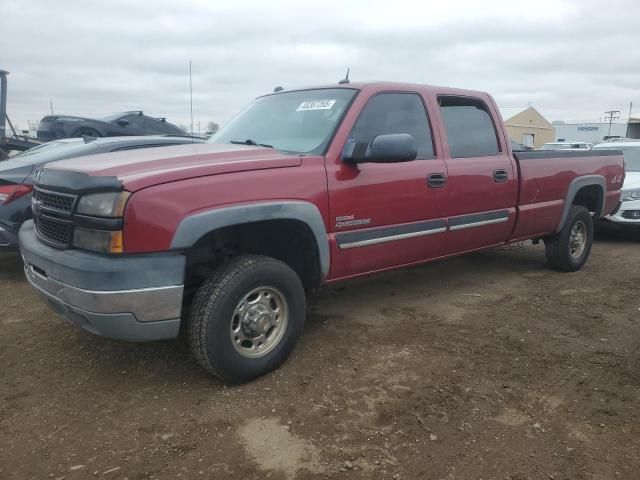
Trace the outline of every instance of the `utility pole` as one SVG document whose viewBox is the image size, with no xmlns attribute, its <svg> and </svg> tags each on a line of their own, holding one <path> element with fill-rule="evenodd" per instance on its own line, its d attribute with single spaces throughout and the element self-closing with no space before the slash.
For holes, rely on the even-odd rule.
<svg viewBox="0 0 640 480">
<path fill-rule="evenodd" d="M 53 102 L 51 97 L 50 99 L 50 107 L 51 115 L 54 115 Z"/>
<path fill-rule="evenodd" d="M 620 114 L 621 112 L 617 110 L 613 110 L 609 111 L 605 111 L 606 117 L 604 118 L 608 118 L 609 124 L 608 136 L 610 136 L 611 131 L 611 127 L 613 120 L 618 119 L 620 118 Z"/>
<path fill-rule="evenodd" d="M 190 95 L 190 135 L 193 135 L 193 104 L 192 83 L 192 62 L 190 59 L 189 64 L 189 73 Z"/>
<path fill-rule="evenodd" d="M 6 113 L 7 97 L 7 75 L 9 75 L 9 71 L 0 70 L 0 139 L 3 139 L 5 136 L 5 129 L 8 118 Z M 3 153 L 0 151 L 0 155 Z"/>
</svg>

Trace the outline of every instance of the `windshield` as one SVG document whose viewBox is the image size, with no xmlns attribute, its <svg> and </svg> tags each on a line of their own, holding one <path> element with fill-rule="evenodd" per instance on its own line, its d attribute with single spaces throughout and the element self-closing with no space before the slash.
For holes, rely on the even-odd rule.
<svg viewBox="0 0 640 480">
<path fill-rule="evenodd" d="M 126 113 L 120 112 L 118 113 L 114 113 L 104 116 L 98 119 L 106 122 L 111 122 L 119 119 L 126 115 Z"/>
<path fill-rule="evenodd" d="M 347 107 L 357 91 L 352 89 L 338 88 L 297 91 L 275 94 L 258 98 L 208 140 L 208 143 L 242 143 L 267 145 L 284 152 L 302 154 L 323 154 Z"/>
<path fill-rule="evenodd" d="M 94 142 L 86 143 L 81 141 L 70 143 L 60 143 L 56 145 L 46 144 L 42 147 L 36 147 L 12 158 L 12 161 L 20 162 L 29 165 L 42 164 L 64 159 L 93 154 L 97 147 Z"/>
<path fill-rule="evenodd" d="M 12 158 L 23 161 L 28 162 L 32 160 L 25 157 L 30 157 L 33 155 L 38 155 L 47 152 L 47 153 L 57 149 L 67 147 L 74 144 L 84 144 L 85 142 L 81 139 L 67 139 L 60 141 L 51 141 L 37 146 L 24 151 L 12 157 Z"/>
<path fill-rule="evenodd" d="M 623 152 L 625 163 L 626 171 L 640 171 L 640 145 L 636 146 L 631 146 L 621 147 L 614 144 L 612 145 L 595 147 L 594 150 L 619 150 Z"/>
</svg>

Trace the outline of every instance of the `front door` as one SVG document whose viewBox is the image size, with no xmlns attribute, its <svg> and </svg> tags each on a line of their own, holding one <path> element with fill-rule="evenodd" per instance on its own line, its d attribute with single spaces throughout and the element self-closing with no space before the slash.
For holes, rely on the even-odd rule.
<svg viewBox="0 0 640 480">
<path fill-rule="evenodd" d="M 446 225 L 442 209 L 447 195 L 445 163 L 435 148 L 424 100 L 420 93 L 380 92 L 366 97 L 360 94 L 351 111 L 361 110 L 356 119 L 343 125 L 349 132 L 347 140 L 365 148 L 377 135 L 399 133 L 412 134 L 418 146 L 418 159 L 402 163 L 367 163 L 349 164 L 342 161 L 340 154 L 327 158 L 328 183 L 332 245 L 332 266 L 330 278 L 340 278 L 417 262 L 439 256 L 443 253 Z"/>
<path fill-rule="evenodd" d="M 517 170 L 506 147 L 506 138 L 497 128 L 492 118 L 497 118 L 489 107 L 489 102 L 479 98 L 444 95 L 437 98 L 443 126 L 443 141 L 447 168 L 450 199 L 447 203 L 448 231 L 446 253 L 452 254 L 504 243 L 509 237 L 516 219 L 516 207 L 518 191 Z"/>
</svg>

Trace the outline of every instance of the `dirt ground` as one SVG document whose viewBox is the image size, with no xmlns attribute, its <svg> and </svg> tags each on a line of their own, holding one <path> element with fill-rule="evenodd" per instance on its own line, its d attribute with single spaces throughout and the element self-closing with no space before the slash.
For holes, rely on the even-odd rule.
<svg viewBox="0 0 640 480">
<path fill-rule="evenodd" d="M 600 237 L 584 270 L 563 275 L 546 269 L 542 245 L 511 246 L 325 288 L 309 299 L 309 319 L 301 344 L 281 370 L 245 386 L 226 387 L 196 367 L 181 343 L 128 344 L 103 339 L 75 329 L 54 316 L 29 290 L 16 257 L 0 258 L 0 479 L 326 479 L 640 479 L 640 239 L 627 235 L 609 234 Z"/>
</svg>

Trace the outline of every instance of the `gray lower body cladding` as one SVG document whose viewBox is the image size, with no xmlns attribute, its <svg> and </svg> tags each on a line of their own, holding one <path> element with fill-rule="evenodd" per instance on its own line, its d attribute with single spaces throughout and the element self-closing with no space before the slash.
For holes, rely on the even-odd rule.
<svg viewBox="0 0 640 480">
<path fill-rule="evenodd" d="M 17 238 L 15 234 L 9 230 L 4 228 L 5 227 L 0 226 L 0 252 L 7 250 L 13 250 L 17 249 Z"/>
<path fill-rule="evenodd" d="M 130 341 L 145 341 L 174 338 L 178 335 L 182 305 L 185 259 L 183 255 L 176 254 L 107 256 L 76 250 L 57 250 L 40 242 L 34 237 L 33 224 L 30 220 L 24 224 L 19 235 L 21 252 L 25 263 L 25 273 L 34 290 L 44 298 L 58 314 L 75 325 L 93 333 L 111 338 Z"/>
</svg>

